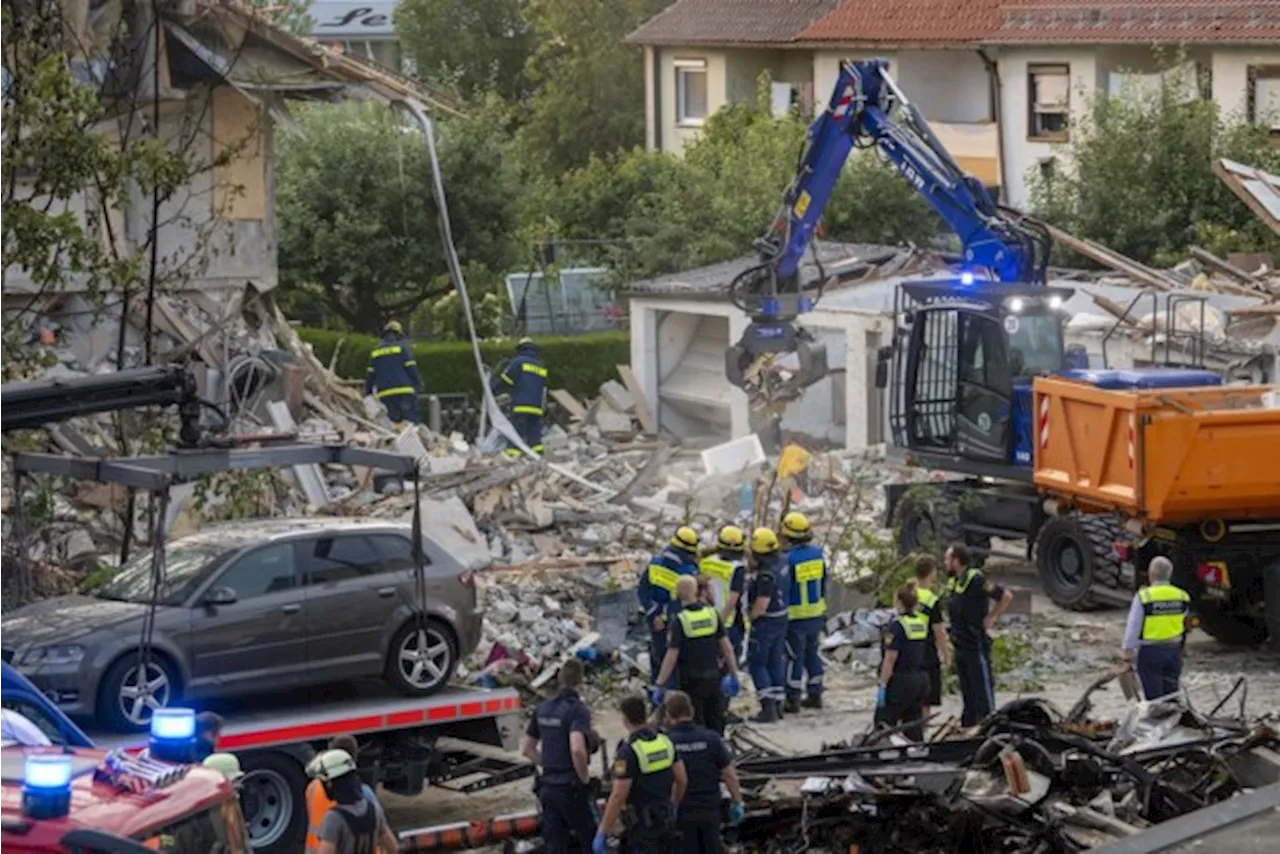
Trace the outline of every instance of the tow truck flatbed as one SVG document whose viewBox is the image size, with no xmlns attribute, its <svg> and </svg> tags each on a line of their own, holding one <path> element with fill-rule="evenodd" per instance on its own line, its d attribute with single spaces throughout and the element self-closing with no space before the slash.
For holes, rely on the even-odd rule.
<svg viewBox="0 0 1280 854">
<path fill-rule="evenodd" d="M 408 698 L 371 684 L 360 686 L 359 696 L 333 696 L 334 689 L 321 689 L 300 703 L 297 694 L 245 698 L 233 704 L 210 704 L 208 709 L 223 716 L 225 721 L 217 748 L 230 751 L 270 748 L 302 742 L 325 741 L 340 734 L 359 735 L 383 731 L 494 718 L 503 715 L 519 713 L 522 707 L 520 695 L 513 689 L 474 689 L 450 685 L 430 697 Z M 95 743 L 108 748 L 141 746 L 145 744 L 145 735 L 103 732 L 86 728 Z M 244 708 L 250 702 L 254 708 Z"/>
</svg>

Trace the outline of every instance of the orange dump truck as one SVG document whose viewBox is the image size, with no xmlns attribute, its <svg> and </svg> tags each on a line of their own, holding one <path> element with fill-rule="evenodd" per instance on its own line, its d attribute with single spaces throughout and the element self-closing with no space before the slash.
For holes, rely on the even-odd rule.
<svg viewBox="0 0 1280 854">
<path fill-rule="evenodd" d="M 1191 591 L 1203 629 L 1226 643 L 1252 643 L 1280 639 L 1280 387 L 1208 387 L 1149 390 L 1110 390 L 1070 379 L 1043 377 L 1034 380 L 1035 444 L 1033 477 L 1052 514 L 1107 514 L 1124 525 L 1114 549 L 1141 584 L 1150 558 L 1163 554 L 1175 562 L 1174 582 Z"/>
</svg>

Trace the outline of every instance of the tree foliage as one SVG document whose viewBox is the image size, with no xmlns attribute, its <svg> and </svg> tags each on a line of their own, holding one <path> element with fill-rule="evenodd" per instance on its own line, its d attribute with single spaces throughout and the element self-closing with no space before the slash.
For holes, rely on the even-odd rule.
<svg viewBox="0 0 1280 854">
<path fill-rule="evenodd" d="M 276 194 L 282 283 L 297 307 L 317 300 L 346 325 L 358 331 L 376 332 L 388 318 L 405 318 L 427 300 L 447 294 L 451 288 L 438 231 L 430 165 L 421 135 L 404 129 L 391 111 L 379 105 L 322 106 L 300 113 L 300 133 L 278 133 Z M 469 283 L 478 294 L 497 285 L 499 272 L 512 262 L 516 187 L 510 136 L 505 132 L 501 106 L 486 102 L 464 117 L 437 122 L 441 165 L 459 257 L 471 274 Z"/>
<path fill-rule="evenodd" d="M 624 238 L 628 247 L 624 257 L 615 259 L 629 277 L 652 276 L 751 254 L 754 239 L 764 232 L 777 215 L 784 190 L 793 176 L 807 125 L 796 117 L 776 119 L 762 107 L 731 106 L 712 116 L 683 158 L 636 149 L 597 159 L 549 184 L 527 202 L 526 218 L 538 220 L 544 236 L 579 238 L 607 236 Z M 827 239 L 872 242 L 927 241 L 937 230 L 936 218 L 914 191 L 873 152 L 860 152 L 843 173 L 827 207 L 823 230 Z"/>
<path fill-rule="evenodd" d="M 538 161 L 551 175 L 585 165 L 593 154 L 599 156 L 644 144 L 644 105 L 643 53 L 639 47 L 625 44 L 623 40 L 636 26 L 669 4 L 669 0 L 528 0 L 526 14 L 537 45 L 525 66 L 532 90 L 527 120 L 522 132 L 526 146 L 537 153 Z"/>
<path fill-rule="evenodd" d="M 1185 259 L 1188 246 L 1200 244 L 1216 252 L 1280 247 L 1274 236 L 1213 174 L 1212 165 L 1216 158 L 1227 157 L 1272 171 L 1280 171 L 1280 150 L 1271 145 L 1266 129 L 1249 124 L 1239 116 L 1222 116 L 1212 100 L 1187 100 L 1183 73 L 1172 71 L 1162 76 L 1161 85 L 1149 90 L 1129 90 L 1114 96 L 1102 92 L 1095 96 L 1088 119 L 1072 128 L 1072 140 L 1062 163 L 1049 171 L 1032 173 L 1030 181 L 1033 210 L 1051 222 L 1079 236 L 1092 239 L 1142 262 L 1171 265 Z"/>
<path fill-rule="evenodd" d="M 403 0 L 395 10 L 394 19 L 396 30 L 406 54 L 416 63 L 418 74 L 426 80 L 449 88 L 468 100 L 492 91 L 509 101 L 520 101 L 530 94 L 525 69 L 534 48 L 534 40 L 526 16 L 527 0 Z"/>
</svg>

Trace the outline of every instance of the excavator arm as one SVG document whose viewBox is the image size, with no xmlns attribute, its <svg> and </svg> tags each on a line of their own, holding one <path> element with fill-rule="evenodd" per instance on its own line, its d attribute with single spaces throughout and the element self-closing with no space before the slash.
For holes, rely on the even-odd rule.
<svg viewBox="0 0 1280 854">
<path fill-rule="evenodd" d="M 726 351 L 726 372 L 731 383 L 748 390 L 756 403 L 791 399 L 826 374 L 826 348 L 793 321 L 814 307 L 824 282 L 808 284 L 802 281 L 799 268 L 846 161 L 853 149 L 876 147 L 959 236 L 966 274 L 1003 282 L 1044 284 L 1051 239 L 1041 226 L 1000 208 L 979 181 L 962 171 L 888 73 L 887 60 L 842 62 L 829 106 L 809 128 L 797 171 L 769 232 L 755 242 L 762 262 L 739 275 L 730 286 L 730 299 L 749 316 L 750 323 L 742 339 Z M 779 377 L 770 368 L 776 357 L 794 351 L 800 367 Z"/>
</svg>

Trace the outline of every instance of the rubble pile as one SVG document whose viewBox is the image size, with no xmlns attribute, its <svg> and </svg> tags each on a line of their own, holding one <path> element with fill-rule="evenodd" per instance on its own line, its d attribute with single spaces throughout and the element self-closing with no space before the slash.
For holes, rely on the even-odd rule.
<svg viewBox="0 0 1280 854">
<path fill-rule="evenodd" d="M 1076 852 L 1133 837 L 1152 827 L 1215 805 L 1280 780 L 1280 734 L 1264 721 L 1247 721 L 1241 700 L 1238 717 L 1220 717 L 1222 702 L 1208 716 L 1197 711 L 1185 700 L 1134 703 L 1122 722 L 1089 718 L 1091 693 L 1116 677 L 1108 675 L 1094 684 L 1066 714 L 1038 697 L 1007 703 L 977 730 L 958 733 L 952 721 L 942 725 L 924 744 L 912 744 L 890 731 L 873 731 L 852 743 L 833 745 L 808 755 L 784 755 L 743 727 L 734 736 L 741 759 L 737 765 L 747 802 L 747 818 L 736 834 L 744 851 L 1015 851 Z"/>
</svg>

